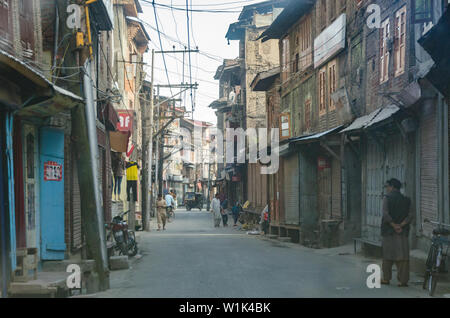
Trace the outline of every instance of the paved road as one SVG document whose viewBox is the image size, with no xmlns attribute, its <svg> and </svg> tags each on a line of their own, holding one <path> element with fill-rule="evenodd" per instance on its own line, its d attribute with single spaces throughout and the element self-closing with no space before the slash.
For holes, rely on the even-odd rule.
<svg viewBox="0 0 450 318">
<path fill-rule="evenodd" d="M 365 282 L 368 275 L 365 271 L 367 265 L 374 262 L 346 253 L 339 255 L 334 249 L 326 250 L 312 250 L 295 244 L 285 243 L 248 235 L 243 231 L 231 228 L 214 228 L 210 213 L 196 211 L 177 211 L 175 222 L 168 224 L 166 231 L 145 233 L 140 232 L 140 246 L 143 257 L 132 262 L 132 269 L 111 272 L 111 289 L 97 296 L 104 297 L 180 297 L 184 298 L 215 297 L 275 298 L 322 297 L 425 297 L 426 293 L 418 287 L 418 278 L 413 278 L 409 288 L 400 288 L 395 285 L 384 286 L 380 289 L 368 289 Z"/>
</svg>

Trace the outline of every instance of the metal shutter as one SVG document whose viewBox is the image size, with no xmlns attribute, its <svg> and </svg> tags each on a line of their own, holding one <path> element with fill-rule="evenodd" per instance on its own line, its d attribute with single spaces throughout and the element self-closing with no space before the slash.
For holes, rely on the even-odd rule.
<svg viewBox="0 0 450 318">
<path fill-rule="evenodd" d="M 71 195 L 71 244 L 72 251 L 77 250 L 81 247 L 83 242 L 82 237 L 82 223 L 81 204 L 80 189 L 78 179 L 78 175 L 77 158 L 74 150 L 72 153 L 72 174 L 71 183 L 72 181 L 71 190 L 72 188 Z"/>
<path fill-rule="evenodd" d="M 427 218 L 436 222 L 438 218 L 438 162 L 437 153 L 438 149 L 437 136 L 436 109 L 433 105 L 433 107 L 425 107 L 422 113 L 420 129 L 420 208 L 422 219 Z M 423 230 L 425 235 L 430 235 L 433 227 L 428 224 L 424 224 Z"/>
<path fill-rule="evenodd" d="M 299 225 L 299 178 L 299 158 L 297 153 L 293 155 L 285 158 L 284 171 L 284 177 L 285 183 L 284 190 L 285 212 L 285 223 Z"/>
</svg>

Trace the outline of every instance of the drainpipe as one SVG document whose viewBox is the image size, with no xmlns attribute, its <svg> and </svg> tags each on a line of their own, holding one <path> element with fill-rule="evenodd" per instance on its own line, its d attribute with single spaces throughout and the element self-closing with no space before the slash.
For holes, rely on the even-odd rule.
<svg viewBox="0 0 450 318">
<path fill-rule="evenodd" d="M 3 161 L 4 156 L 2 151 L 0 159 L 0 182 L 2 183 L 0 186 L 0 231 L 1 239 L 0 237 L 1 249 L 1 272 L 2 278 L 1 283 L 1 288 L 2 298 L 6 298 L 7 296 L 8 277 L 7 273 L 9 272 L 7 265 L 7 261 L 8 255 L 7 251 L 6 234 L 8 233 L 7 229 L 6 220 L 5 202 L 4 189 L 5 184 L 4 180 L 7 180 L 3 177 L 5 173 Z M 3 147 L 3 132 L 0 136 L 0 149 L 4 149 L 7 147 Z M 3 117 L 2 120 L 3 123 Z"/>
</svg>

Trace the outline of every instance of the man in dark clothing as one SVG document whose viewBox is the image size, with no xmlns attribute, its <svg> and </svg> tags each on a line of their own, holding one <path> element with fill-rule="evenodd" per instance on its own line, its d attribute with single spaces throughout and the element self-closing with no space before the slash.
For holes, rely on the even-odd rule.
<svg viewBox="0 0 450 318">
<path fill-rule="evenodd" d="M 397 268 L 399 285 L 401 287 L 407 287 L 409 276 L 409 225 L 413 219 L 413 215 L 411 209 L 411 200 L 400 193 L 401 182 L 394 178 L 387 181 L 385 188 L 388 191 L 383 200 L 383 213 L 381 229 L 383 256 L 383 264 L 382 262 L 383 275 L 382 284 L 388 284 L 392 277 L 392 266 L 394 262 Z"/>
</svg>

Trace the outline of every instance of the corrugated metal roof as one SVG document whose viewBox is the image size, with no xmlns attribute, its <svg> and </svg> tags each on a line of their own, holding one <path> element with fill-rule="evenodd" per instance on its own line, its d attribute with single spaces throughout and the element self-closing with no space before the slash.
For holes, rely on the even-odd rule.
<svg viewBox="0 0 450 318">
<path fill-rule="evenodd" d="M 340 125 L 340 126 L 332 128 L 332 129 L 319 133 L 311 135 L 293 138 L 289 141 L 293 143 L 304 141 L 309 141 L 318 139 L 334 132 L 336 132 L 342 128 L 343 126 L 344 125 Z"/>
<path fill-rule="evenodd" d="M 356 130 L 365 129 L 375 124 L 383 121 L 389 118 L 400 110 L 399 106 L 394 105 L 390 105 L 385 107 L 379 108 L 371 113 L 367 115 L 358 118 L 349 126 L 345 129 L 340 132 L 347 132 Z"/>
</svg>

